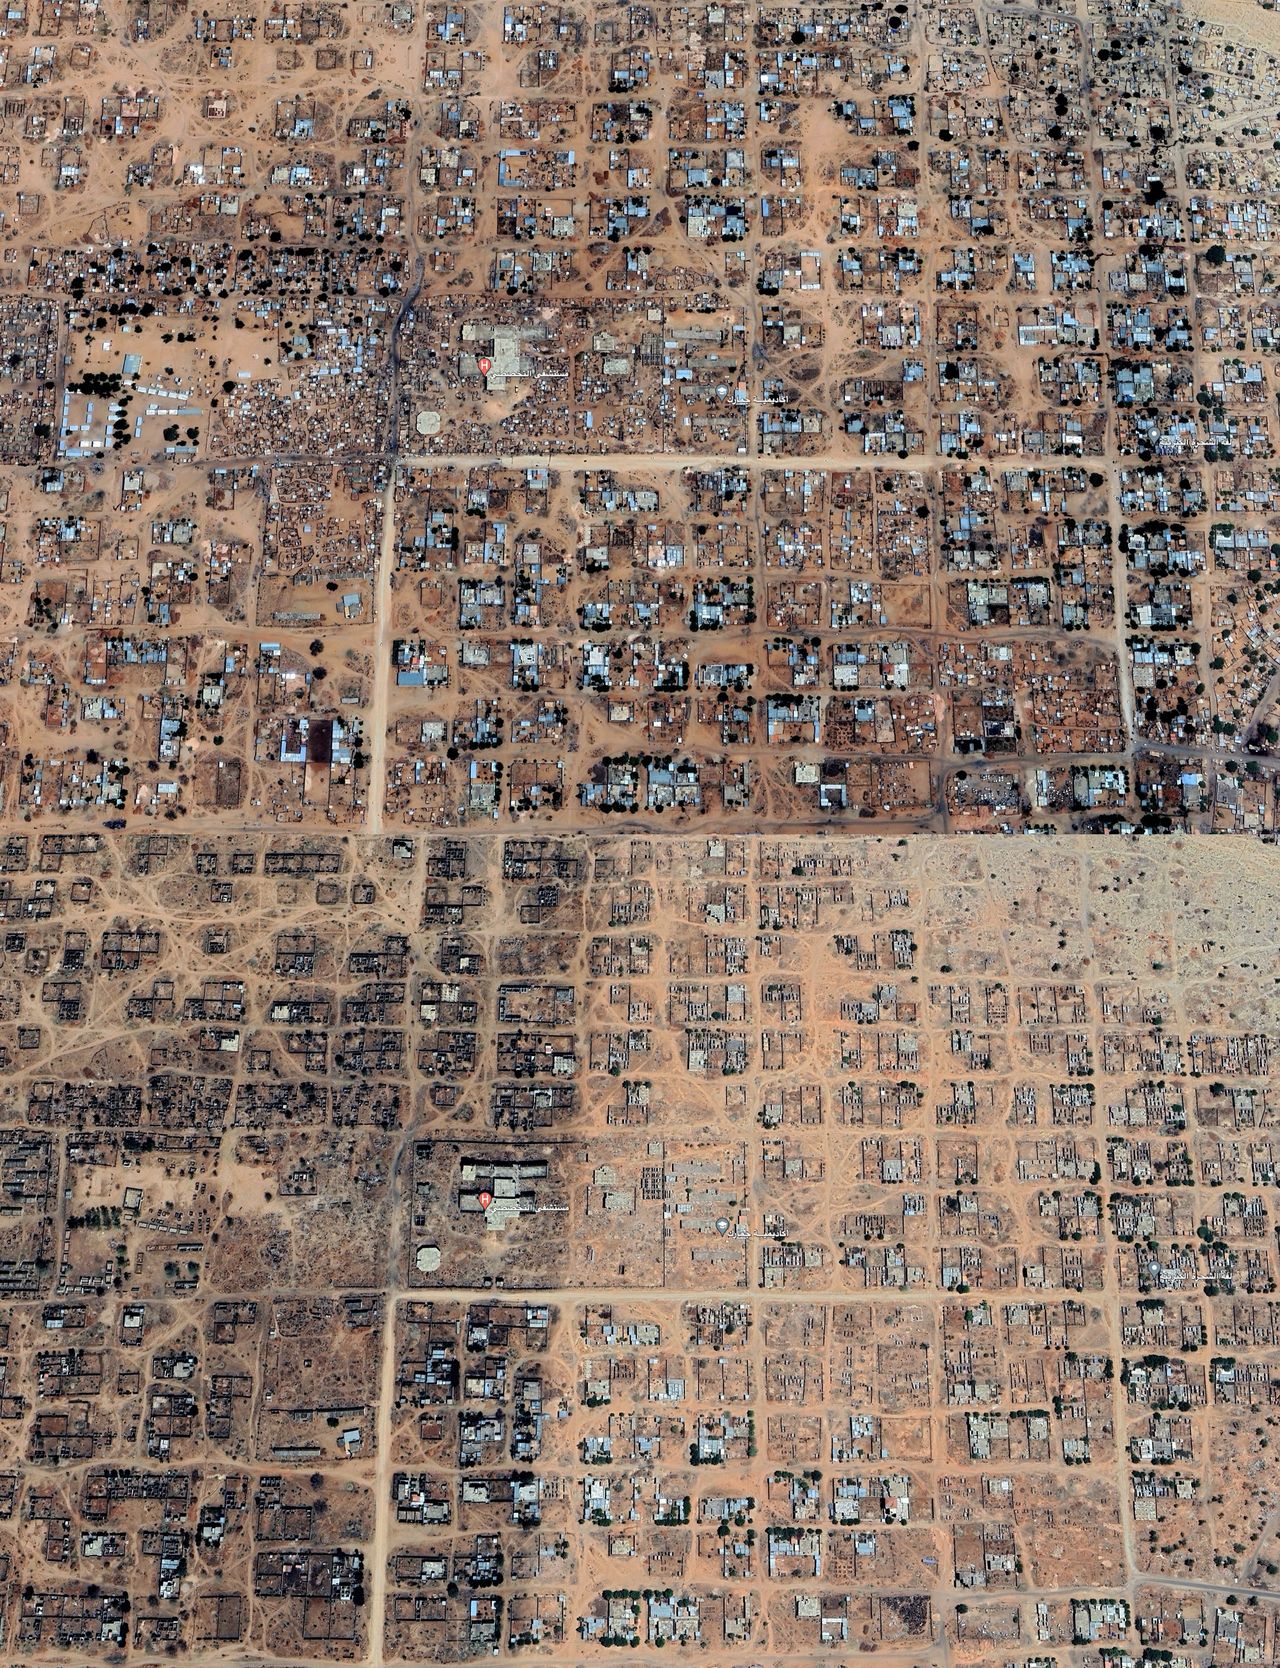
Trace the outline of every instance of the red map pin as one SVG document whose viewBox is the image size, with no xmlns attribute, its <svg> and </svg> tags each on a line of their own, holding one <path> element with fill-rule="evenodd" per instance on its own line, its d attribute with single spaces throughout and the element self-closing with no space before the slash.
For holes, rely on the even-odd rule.
<svg viewBox="0 0 1280 1668">
<path fill-rule="evenodd" d="M 479 357 L 477 360 L 477 365 L 482 376 L 487 376 L 492 367 L 492 360 L 488 357 Z"/>
<path fill-rule="evenodd" d="M 486 1190 L 478 1193 L 478 1199 L 481 1206 L 482 1210 L 487 1210 L 493 1201 L 493 1194 Z"/>
</svg>

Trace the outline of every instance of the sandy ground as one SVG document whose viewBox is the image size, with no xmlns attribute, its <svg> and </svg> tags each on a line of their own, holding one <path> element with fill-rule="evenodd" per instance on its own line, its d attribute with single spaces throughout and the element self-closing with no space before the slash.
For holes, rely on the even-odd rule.
<svg viewBox="0 0 1280 1668">
<path fill-rule="evenodd" d="M 1219 26 L 1228 34 L 1262 50 L 1275 53 L 1280 52 L 1280 11 L 1260 5 L 1257 0 L 1183 0 L 1184 10 L 1190 15 Z"/>
</svg>

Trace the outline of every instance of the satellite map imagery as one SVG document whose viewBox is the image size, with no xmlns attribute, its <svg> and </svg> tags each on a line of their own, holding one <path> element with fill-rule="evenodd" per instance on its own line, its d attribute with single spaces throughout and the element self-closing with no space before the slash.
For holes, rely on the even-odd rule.
<svg viewBox="0 0 1280 1668">
<path fill-rule="evenodd" d="M 465 1668 L 675 1668 L 1280 1668 L 1280 11 L 1275 0 L 4 0 L 0 8 L 0 1668 Z"/>
</svg>

